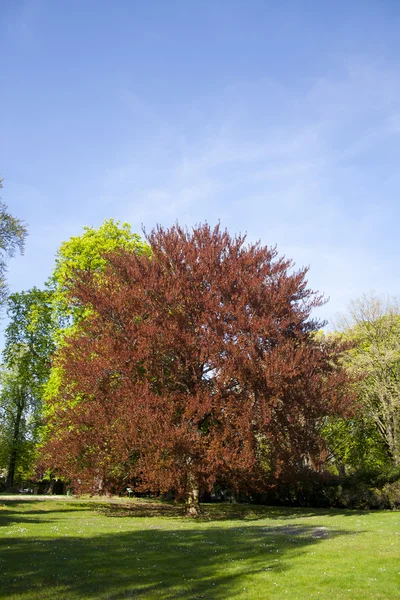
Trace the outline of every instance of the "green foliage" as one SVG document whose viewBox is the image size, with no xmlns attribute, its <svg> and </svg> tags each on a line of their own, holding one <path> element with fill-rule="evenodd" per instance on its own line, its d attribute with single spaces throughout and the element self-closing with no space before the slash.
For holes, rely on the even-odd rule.
<svg viewBox="0 0 400 600">
<path fill-rule="evenodd" d="M 0 378 L 1 389 L 0 396 L 0 469 L 4 468 L 9 474 L 11 462 L 13 473 L 9 480 L 10 486 L 15 481 L 25 480 L 33 476 L 33 466 L 36 456 L 36 434 L 40 421 L 40 414 L 31 404 L 31 399 L 27 399 L 23 396 L 18 374 L 15 370 L 13 371 L 2 371 Z"/>
<path fill-rule="evenodd" d="M 400 472 L 395 473 L 387 469 L 380 471 L 361 471 L 344 479 L 336 489 L 336 496 L 332 505 L 338 507 L 343 508 L 367 510 L 374 509 L 396 509 L 400 507 Z"/>
<path fill-rule="evenodd" d="M 74 302 L 68 292 L 79 274 L 86 271 L 90 271 L 96 274 L 100 280 L 107 264 L 107 254 L 118 252 L 118 250 L 130 250 L 138 254 L 150 254 L 149 246 L 141 240 L 140 236 L 132 232 L 129 224 L 108 219 L 97 229 L 85 226 L 82 235 L 72 237 L 61 245 L 57 253 L 55 267 L 49 283 L 54 290 L 54 304 L 61 313 L 73 315 L 73 320 L 79 319 L 82 314 L 82 309 L 74 307 Z M 70 319 L 67 325 L 71 325 Z"/>
<path fill-rule="evenodd" d="M 371 429 L 370 424 L 373 424 L 386 449 L 387 455 L 394 465 L 400 465 L 400 307 L 397 301 L 372 295 L 361 299 L 353 303 L 350 312 L 350 317 L 347 321 L 342 336 L 353 342 L 353 347 L 347 354 L 345 361 L 348 370 L 356 379 L 356 390 L 362 407 L 363 421 Z"/>
<path fill-rule="evenodd" d="M 6 300 L 8 291 L 6 281 L 7 260 L 15 255 L 16 250 L 19 250 L 21 254 L 23 253 L 25 241 L 27 234 L 27 229 L 25 224 L 20 220 L 12 216 L 8 211 L 7 205 L 0 201 L 0 305 L 4 304 Z M 0 190 L 2 187 L 2 179 L 0 179 Z"/>
<path fill-rule="evenodd" d="M 278 478 L 266 493 L 242 498 L 256 502 L 276 506 L 316 507 L 358 509 L 362 510 L 377 509 L 394 509 L 400 506 L 400 470 L 393 470 L 389 466 L 377 469 L 361 469 L 348 475 L 339 476 L 326 470 L 318 472 L 310 468 L 303 468 L 292 478 Z"/>
<path fill-rule="evenodd" d="M 5 347 L 3 353 L 3 369 L 1 375 L 0 406 L 0 466 L 8 470 L 8 487 L 12 486 L 15 479 L 31 471 L 34 460 L 42 414 L 42 399 L 44 386 L 50 373 L 50 360 L 54 349 L 53 336 L 54 323 L 52 317 L 52 292 L 34 288 L 26 292 L 17 293 L 10 296 L 8 302 L 8 315 L 10 320 L 5 333 Z"/>
<path fill-rule="evenodd" d="M 375 469 L 385 467 L 390 464 L 390 462 L 385 445 L 376 428 L 373 420 L 359 410 L 351 419 L 331 418 L 327 419 L 323 429 L 323 434 L 329 449 L 329 461 L 333 466 L 333 470 L 339 473 L 361 469 Z"/>
<path fill-rule="evenodd" d="M 57 253 L 54 271 L 48 282 L 48 286 L 52 291 L 52 303 L 53 319 L 57 324 L 53 332 L 53 342 L 57 348 L 61 348 L 67 343 L 70 336 L 74 335 L 81 321 L 91 314 L 91 307 L 77 305 L 70 291 L 78 277 L 86 272 L 94 273 L 101 285 L 102 275 L 107 265 L 107 255 L 122 250 L 132 251 L 139 255 L 144 254 L 150 256 L 150 247 L 142 241 L 139 235 L 132 232 L 129 224 L 110 219 L 105 221 L 99 228 L 84 227 L 81 236 L 74 236 L 62 243 Z M 44 400 L 56 397 L 62 377 L 62 369 L 54 359 L 49 377 L 44 390 Z M 54 408 L 45 402 L 44 414 L 47 418 Z"/>
<path fill-rule="evenodd" d="M 51 309 L 53 293 L 48 290 L 40 290 L 35 287 L 30 290 L 13 294 L 9 297 L 7 313 L 10 320 L 5 333 L 5 347 L 3 353 L 4 361 L 7 367 L 17 369 L 24 382 L 29 384 L 32 389 L 40 388 L 47 376 L 50 364 L 50 359 L 54 346 L 51 335 L 54 325 Z"/>
<path fill-rule="evenodd" d="M 59 286 L 63 287 L 66 282 L 73 277 L 75 272 L 89 269 L 98 272 L 104 271 L 107 263 L 104 255 L 122 248 L 140 253 L 148 253 L 148 246 L 141 239 L 139 235 L 132 232 L 129 224 L 108 219 L 97 229 L 85 226 L 83 235 L 72 237 L 61 245 L 57 253 L 56 266 L 53 273 L 53 277 Z"/>
<path fill-rule="evenodd" d="M 388 504 L 391 509 L 400 509 L 400 480 L 392 483 L 388 483 L 383 487 L 382 491 L 386 504 Z"/>
<path fill-rule="evenodd" d="M 333 471 L 344 475 L 358 472 L 386 471 L 389 465 L 400 465 L 400 306 L 397 300 L 371 294 L 351 303 L 347 314 L 340 319 L 338 326 L 340 332 L 328 335 L 332 339 L 338 339 L 350 346 L 343 355 L 343 363 L 353 381 L 353 387 L 358 399 L 358 410 L 351 419 L 326 419 L 323 432 L 330 452 L 329 457 Z"/>
</svg>

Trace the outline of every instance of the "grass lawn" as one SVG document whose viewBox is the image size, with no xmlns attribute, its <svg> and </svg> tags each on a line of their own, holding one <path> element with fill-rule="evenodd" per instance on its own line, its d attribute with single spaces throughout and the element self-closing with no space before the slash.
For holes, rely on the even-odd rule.
<svg viewBox="0 0 400 600">
<path fill-rule="evenodd" d="M 139 499 L 106 500 L 21 498 L 10 500 L 0 496 L 0 597 L 10 600 L 63 599 L 154 599 L 257 600 L 289 598 L 293 600 L 318 599 L 387 600 L 400 598 L 400 512 L 371 512 L 278 508 L 241 505 L 204 505 L 204 516 L 195 520 L 182 516 L 180 508 L 171 504 Z"/>
</svg>

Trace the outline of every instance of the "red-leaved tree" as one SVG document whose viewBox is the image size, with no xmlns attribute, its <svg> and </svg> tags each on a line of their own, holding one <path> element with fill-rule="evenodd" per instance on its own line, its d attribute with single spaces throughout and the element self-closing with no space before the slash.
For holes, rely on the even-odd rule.
<svg viewBox="0 0 400 600">
<path fill-rule="evenodd" d="M 318 342 L 315 332 L 321 325 L 309 315 L 323 300 L 306 286 L 306 268 L 293 273 L 292 262 L 277 256 L 276 249 L 246 244 L 244 237 L 232 237 L 225 231 L 204 224 L 188 232 L 177 225 L 168 230 L 158 227 L 146 238 L 152 250 L 151 258 L 126 251 L 108 256 L 108 267 L 102 280 L 85 271 L 75 278 L 70 292 L 73 300 L 93 309 L 56 357 L 63 377 L 57 396 L 50 401 L 49 439 L 44 450 L 48 466 L 70 479 L 75 491 L 115 491 L 120 486 L 156 492 L 171 490 L 187 501 L 191 514 L 197 512 L 199 493 L 211 489 L 217 480 L 235 490 L 262 487 L 266 477 L 295 468 L 306 458 L 319 465 L 325 451 L 320 432 L 324 419 L 331 414 L 345 414 L 350 405 L 346 376 L 338 365 L 338 348 Z"/>
</svg>

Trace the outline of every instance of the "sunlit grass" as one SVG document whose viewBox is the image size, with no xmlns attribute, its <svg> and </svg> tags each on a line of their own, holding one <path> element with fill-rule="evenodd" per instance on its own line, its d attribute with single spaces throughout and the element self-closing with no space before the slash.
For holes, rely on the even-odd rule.
<svg viewBox="0 0 400 600">
<path fill-rule="evenodd" d="M 302 509 L 225 505 L 205 505 L 202 518 L 194 520 L 183 516 L 181 507 L 168 503 L 135 499 L 114 501 L 79 499 L 46 500 L 30 499 L 7 500 L 0 496 L 0 598 L 33 600 L 50 599 L 120 599 L 124 598 L 210 600 L 288 598 L 299 600 L 314 598 L 339 599 L 398 599 L 400 595 L 400 513 Z"/>
</svg>

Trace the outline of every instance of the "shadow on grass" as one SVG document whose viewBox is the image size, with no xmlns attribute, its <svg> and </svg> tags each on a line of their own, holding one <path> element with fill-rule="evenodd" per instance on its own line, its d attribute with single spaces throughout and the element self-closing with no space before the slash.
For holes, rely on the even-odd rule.
<svg viewBox="0 0 400 600">
<path fill-rule="evenodd" d="M 185 516 L 185 506 L 181 503 L 157 499 L 132 499 L 97 497 L 89 500 L 85 499 L 78 499 L 53 502 L 51 498 L 44 502 L 37 502 L 33 496 L 29 501 L 7 500 L 0 502 L 0 526 L 10 525 L 14 523 L 41 523 L 40 517 L 45 516 L 47 522 L 51 521 L 50 515 L 54 514 L 55 521 L 58 514 L 67 513 L 76 513 L 89 510 L 102 516 L 133 519 L 140 518 L 181 518 Z M 370 511 L 354 511 L 335 509 L 321 509 L 290 507 L 274 507 L 261 505 L 216 503 L 202 504 L 202 511 L 195 521 L 200 522 L 237 521 L 251 522 L 264 519 L 284 521 L 300 518 L 341 516 L 345 517 L 360 513 L 366 515 Z M 34 508 L 26 510 L 30 503 Z"/>
<path fill-rule="evenodd" d="M 177 598 L 215 600 L 226 600 L 242 593 L 244 578 L 251 576 L 269 577 L 269 572 L 275 573 L 290 570 L 293 560 L 313 545 L 323 543 L 324 538 L 342 535 L 354 535 L 354 532 L 333 531 L 317 525 L 291 525 L 275 527 L 261 526 L 243 523 L 238 526 L 228 528 L 217 524 L 196 526 L 168 529 L 147 524 L 147 529 L 88 537 L 16 538 L 0 539 L 2 578 L 0 598 L 36 599 L 53 598 L 73 600 L 99 598 L 113 600 L 132 598 L 171 600 Z M 271 585 L 266 578 L 265 585 Z"/>
<path fill-rule="evenodd" d="M 253 521 L 264 519 L 272 519 L 287 520 L 311 517 L 352 516 L 356 513 L 368 514 L 369 511 L 353 511 L 337 509 L 321 509 L 290 507 L 273 507 L 262 505 L 238 504 L 213 503 L 201 505 L 202 512 L 196 520 L 209 522 L 216 521 L 236 520 Z M 106 501 L 91 505 L 92 510 L 109 517 L 149 518 L 154 517 L 181 517 L 185 515 L 185 508 L 183 504 L 156 500 L 137 501 L 129 500 L 130 501 L 106 502 Z"/>
<path fill-rule="evenodd" d="M 73 512 L 93 510 L 93 504 L 89 503 L 81 503 L 73 505 L 69 507 L 61 506 L 55 506 L 53 510 L 47 508 L 48 504 L 43 508 L 36 508 L 32 510 L 26 510 L 27 504 L 26 500 L 22 503 L 17 501 L 6 501 L 2 503 L 0 501 L 0 527 L 8 526 L 16 524 L 39 524 L 43 522 L 42 518 L 45 516 L 47 524 L 53 522 L 53 518 L 48 518 L 49 515 L 54 515 L 54 521 L 57 521 L 61 519 L 57 515 L 69 512 Z"/>
</svg>

